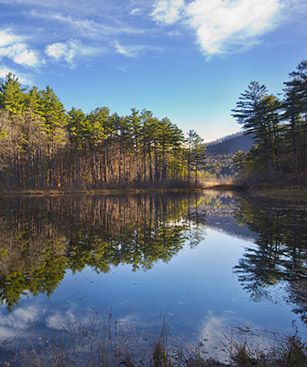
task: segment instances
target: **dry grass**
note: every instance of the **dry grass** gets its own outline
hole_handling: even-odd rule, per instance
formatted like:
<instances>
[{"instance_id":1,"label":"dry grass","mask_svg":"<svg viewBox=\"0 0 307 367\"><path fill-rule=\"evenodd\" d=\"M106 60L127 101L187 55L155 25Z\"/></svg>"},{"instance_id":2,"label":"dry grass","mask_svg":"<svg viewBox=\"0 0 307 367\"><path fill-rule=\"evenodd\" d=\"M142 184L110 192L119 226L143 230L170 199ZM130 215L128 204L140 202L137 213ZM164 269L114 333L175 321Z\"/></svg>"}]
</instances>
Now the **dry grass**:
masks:
<instances>
[{"instance_id":1,"label":"dry grass","mask_svg":"<svg viewBox=\"0 0 307 367\"><path fill-rule=\"evenodd\" d=\"M46 340L37 345L33 344L27 347L16 347L12 353L4 358L2 349L2 358L0 362L0 367L117 367L232 367L303 367L307 366L306 345L297 335L280 340L276 340L276 345L266 350L260 350L246 343L238 343L233 340L225 338L225 342L221 347L227 354L227 362L212 359L208 357L206 352L201 345L194 348L188 347L178 344L170 338L167 324L163 323L160 336L156 342L147 338L140 337L132 330L128 330L120 325L110 317L103 321L95 316L88 325L74 324L64 337L60 340ZM142 345L142 341L147 340L147 345Z\"/></svg>"}]
</instances>

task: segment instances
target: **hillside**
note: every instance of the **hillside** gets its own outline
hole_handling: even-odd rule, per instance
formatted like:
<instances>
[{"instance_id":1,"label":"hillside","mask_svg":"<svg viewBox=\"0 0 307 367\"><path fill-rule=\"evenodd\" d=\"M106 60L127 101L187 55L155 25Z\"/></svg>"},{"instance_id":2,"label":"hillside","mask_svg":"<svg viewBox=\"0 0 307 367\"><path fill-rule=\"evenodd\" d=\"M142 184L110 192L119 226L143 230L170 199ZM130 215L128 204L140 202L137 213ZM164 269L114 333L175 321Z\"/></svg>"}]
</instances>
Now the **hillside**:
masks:
<instances>
[{"instance_id":1,"label":"hillside","mask_svg":"<svg viewBox=\"0 0 307 367\"><path fill-rule=\"evenodd\" d=\"M238 132L238 133L226 136L226 137L216 140L207 144L207 155L209 156L230 155L235 154L238 150L247 151L250 149L253 144L253 140L252 136L248 135L244 135L243 132Z\"/></svg>"}]
</instances>

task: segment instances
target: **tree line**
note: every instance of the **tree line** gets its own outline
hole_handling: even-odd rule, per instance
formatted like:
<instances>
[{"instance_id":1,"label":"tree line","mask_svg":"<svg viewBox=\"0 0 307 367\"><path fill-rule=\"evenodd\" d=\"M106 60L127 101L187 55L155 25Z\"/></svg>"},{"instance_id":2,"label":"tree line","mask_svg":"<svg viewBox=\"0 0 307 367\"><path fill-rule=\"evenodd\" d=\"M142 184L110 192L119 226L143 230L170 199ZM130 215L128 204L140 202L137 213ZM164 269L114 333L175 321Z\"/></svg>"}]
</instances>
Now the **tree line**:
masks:
<instances>
[{"instance_id":1,"label":"tree line","mask_svg":"<svg viewBox=\"0 0 307 367\"><path fill-rule=\"evenodd\" d=\"M151 111L132 109L130 115L124 116L110 112L108 107L100 107L89 113L76 108L66 111L64 106L51 87L40 90L35 86L31 88L23 87L16 76L9 74L0 82L0 187L21 188L98 187L125 186L129 185L142 186L150 185L163 186L167 185L176 186L199 184L199 174L205 165L205 146L199 135L191 129L186 137L183 132L167 118L157 119Z\"/></svg>"},{"instance_id":2,"label":"tree line","mask_svg":"<svg viewBox=\"0 0 307 367\"><path fill-rule=\"evenodd\" d=\"M256 176L270 180L276 176L301 178L302 179L306 178L307 168L307 59L298 64L297 69L289 74L289 78L284 84L283 92L278 96L269 93L266 86L255 81L250 83L246 91L241 94L235 108L232 112L232 114L242 126L246 134L252 135L255 143L249 153L239 152L234 156L234 162L236 166L240 171L241 175L247 177Z\"/></svg>"}]
</instances>

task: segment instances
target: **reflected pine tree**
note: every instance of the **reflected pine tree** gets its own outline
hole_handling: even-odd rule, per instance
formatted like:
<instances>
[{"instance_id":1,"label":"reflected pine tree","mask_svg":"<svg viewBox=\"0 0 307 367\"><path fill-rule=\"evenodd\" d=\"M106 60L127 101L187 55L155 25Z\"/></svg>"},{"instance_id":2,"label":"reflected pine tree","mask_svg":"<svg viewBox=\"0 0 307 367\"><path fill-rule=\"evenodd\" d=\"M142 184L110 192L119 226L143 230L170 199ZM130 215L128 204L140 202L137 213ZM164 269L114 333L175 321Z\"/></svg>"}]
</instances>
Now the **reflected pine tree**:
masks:
<instances>
[{"instance_id":1,"label":"reflected pine tree","mask_svg":"<svg viewBox=\"0 0 307 367\"><path fill-rule=\"evenodd\" d=\"M287 295L287 302L295 304L294 312L300 315L303 321L307 323L307 312L306 297L307 293L306 284L307 271L306 267L307 251L307 212L306 205L300 202L290 203L279 202L275 200L261 199L241 198L238 202L238 207L235 212L235 216L238 223L243 224L247 224L251 230L257 234L257 239L254 246L245 249L244 256L234 268L234 272L238 274L239 280L250 295L256 301L270 296L270 286L279 284L285 287Z\"/></svg>"},{"instance_id":2,"label":"reflected pine tree","mask_svg":"<svg viewBox=\"0 0 307 367\"><path fill-rule=\"evenodd\" d=\"M190 196L178 194L172 195L144 195L104 197L18 198L1 199L0 212L0 302L6 304L8 309L12 309L19 301L22 295L43 293L49 295L55 290L69 269L74 273L82 271L86 267L90 267L98 273L107 273L113 267L123 264L131 265L134 272L139 269L148 270L159 260L167 262L183 248L186 243L195 246L202 239L203 233L195 223L195 209L199 204L197 195Z\"/></svg>"}]
</instances>

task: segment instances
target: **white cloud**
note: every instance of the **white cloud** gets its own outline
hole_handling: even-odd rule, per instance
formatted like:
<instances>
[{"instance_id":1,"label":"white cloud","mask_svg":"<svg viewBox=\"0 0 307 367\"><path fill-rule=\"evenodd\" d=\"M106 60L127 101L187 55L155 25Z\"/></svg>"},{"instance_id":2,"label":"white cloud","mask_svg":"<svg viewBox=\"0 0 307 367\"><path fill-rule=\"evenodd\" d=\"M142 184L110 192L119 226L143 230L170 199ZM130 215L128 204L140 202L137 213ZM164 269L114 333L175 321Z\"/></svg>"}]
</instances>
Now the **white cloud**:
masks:
<instances>
[{"instance_id":1,"label":"white cloud","mask_svg":"<svg viewBox=\"0 0 307 367\"><path fill-rule=\"evenodd\" d=\"M9 29L0 29L0 47L3 47L18 43L24 41L24 38L18 35L13 34Z\"/></svg>"},{"instance_id":2,"label":"white cloud","mask_svg":"<svg viewBox=\"0 0 307 367\"><path fill-rule=\"evenodd\" d=\"M49 12L38 12L33 10L29 13L32 17L44 19L51 21L55 21L66 25L74 29L80 34L85 37L90 38L99 38L103 36L108 36L116 34L142 34L148 31L145 29L137 28L117 22L116 24L107 24L104 22L97 22L91 19L82 19L59 13Z\"/></svg>"},{"instance_id":3,"label":"white cloud","mask_svg":"<svg viewBox=\"0 0 307 367\"><path fill-rule=\"evenodd\" d=\"M40 10L45 9L55 11L59 10L71 13L80 14L96 14L99 12L103 13L105 11L110 8L110 4L108 7L109 0L91 0L87 1L83 0L0 0L0 4L8 4L12 6L21 5L30 9L36 8ZM121 7L124 6L120 3Z\"/></svg>"},{"instance_id":4,"label":"white cloud","mask_svg":"<svg viewBox=\"0 0 307 367\"><path fill-rule=\"evenodd\" d=\"M258 37L268 31L272 29L279 23L282 9L287 0L194 0L190 2L171 0L160 0L155 3L152 14L153 20L169 24L174 23L181 19L187 26L195 31L198 43L204 53L208 55L219 54L230 51L236 51L253 45L258 42Z\"/></svg>"},{"instance_id":5,"label":"white cloud","mask_svg":"<svg viewBox=\"0 0 307 367\"><path fill-rule=\"evenodd\" d=\"M181 11L183 10L185 4L184 0L156 0L154 4L154 9L151 15L155 21L161 22L167 24L172 24L179 20L181 15Z\"/></svg>"},{"instance_id":6,"label":"white cloud","mask_svg":"<svg viewBox=\"0 0 307 367\"><path fill-rule=\"evenodd\" d=\"M281 9L280 0L237 0L233 1L229 0L196 0L185 7L189 25L196 31L198 41L203 51L210 55L228 51L230 47L246 46L255 42L255 37L261 35L275 26L276 18Z\"/></svg>"},{"instance_id":7,"label":"white cloud","mask_svg":"<svg viewBox=\"0 0 307 367\"><path fill-rule=\"evenodd\" d=\"M126 57L131 58L137 57L148 52L160 52L161 50L159 47L146 45L122 45L119 41L115 41L114 44L115 52Z\"/></svg>"},{"instance_id":8,"label":"white cloud","mask_svg":"<svg viewBox=\"0 0 307 367\"><path fill-rule=\"evenodd\" d=\"M135 8L130 11L130 15L140 15L142 12L143 11L139 8Z\"/></svg>"},{"instance_id":9,"label":"white cloud","mask_svg":"<svg viewBox=\"0 0 307 367\"><path fill-rule=\"evenodd\" d=\"M63 313L59 312L54 313L46 318L46 324L49 328L57 330L68 330L73 326L71 325L76 324L76 317L72 311L73 310L69 310Z\"/></svg>"},{"instance_id":10,"label":"white cloud","mask_svg":"<svg viewBox=\"0 0 307 367\"><path fill-rule=\"evenodd\" d=\"M30 328L33 323L37 321L40 317L40 311L37 307L33 306L27 306L29 307L19 308L8 314L6 314L3 312L0 313L0 327L7 327L13 330L24 330Z\"/></svg>"},{"instance_id":11,"label":"white cloud","mask_svg":"<svg viewBox=\"0 0 307 367\"><path fill-rule=\"evenodd\" d=\"M104 49L95 47L86 46L81 42L77 40L70 40L66 42L59 42L50 44L46 46L45 53L51 58L57 61L64 60L72 66L74 66L74 62L76 58L81 57L89 57L96 56L104 52Z\"/></svg>"},{"instance_id":12,"label":"white cloud","mask_svg":"<svg viewBox=\"0 0 307 367\"><path fill-rule=\"evenodd\" d=\"M4 47L0 47L0 58L5 57L10 59L16 63L17 64L29 67L34 67L38 65L40 63L39 60L37 52L28 48L26 44L22 43L18 43L10 46Z\"/></svg>"},{"instance_id":13,"label":"white cloud","mask_svg":"<svg viewBox=\"0 0 307 367\"><path fill-rule=\"evenodd\" d=\"M275 344L276 340L270 331L265 330L261 325L257 325L248 320L240 317L232 310L227 310L221 315L216 315L210 311L208 313L204 318L201 323L199 336L199 340L204 341L205 350L208 356L226 363L229 357L228 352L228 347L230 347L230 341L239 345L244 344L248 335L249 345L252 347L256 345L257 349L265 350Z\"/></svg>"},{"instance_id":14,"label":"white cloud","mask_svg":"<svg viewBox=\"0 0 307 367\"><path fill-rule=\"evenodd\" d=\"M40 63L38 52L30 48L24 41L24 37L14 34L11 30L7 29L2 29L4 30L0 30L0 58L7 58L11 60L17 64L28 67L37 67Z\"/></svg>"},{"instance_id":15,"label":"white cloud","mask_svg":"<svg viewBox=\"0 0 307 367\"><path fill-rule=\"evenodd\" d=\"M115 49L118 54L128 57L134 57L138 56L139 51L138 50L135 46L125 46L121 45L117 40L114 44Z\"/></svg>"}]
</instances>

